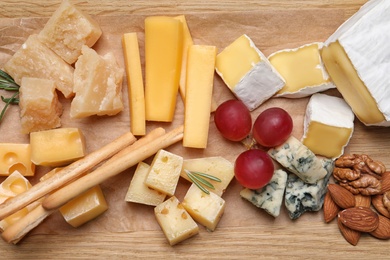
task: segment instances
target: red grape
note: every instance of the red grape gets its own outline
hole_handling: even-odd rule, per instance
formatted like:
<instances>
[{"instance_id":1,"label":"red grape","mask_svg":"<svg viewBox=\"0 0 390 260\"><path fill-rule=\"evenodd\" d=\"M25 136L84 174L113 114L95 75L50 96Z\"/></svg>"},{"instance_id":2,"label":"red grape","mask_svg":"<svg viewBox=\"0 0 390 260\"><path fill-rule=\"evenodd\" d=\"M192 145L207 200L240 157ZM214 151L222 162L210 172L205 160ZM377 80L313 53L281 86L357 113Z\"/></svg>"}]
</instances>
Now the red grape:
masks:
<instances>
[{"instance_id":1,"label":"red grape","mask_svg":"<svg viewBox=\"0 0 390 260\"><path fill-rule=\"evenodd\" d=\"M238 100L233 99L224 102L220 105L218 107L215 112L214 117L215 124L222 136L229 140L234 141L240 141L249 135L252 127L252 121L250 113L248 109L242 102Z\"/></svg>"},{"instance_id":2,"label":"red grape","mask_svg":"<svg viewBox=\"0 0 390 260\"><path fill-rule=\"evenodd\" d=\"M279 145L283 143L288 139L291 134L293 127L293 122L291 116L284 109L275 107L264 110L257 118L253 126L253 136L256 141L261 145L265 147L274 147Z\"/></svg>"},{"instance_id":3,"label":"red grape","mask_svg":"<svg viewBox=\"0 0 390 260\"><path fill-rule=\"evenodd\" d=\"M259 189L263 187L268 184L272 177L274 172L274 165L272 160L270 156L265 152L261 150L257 149L252 149L245 151L238 156L235 162L234 169L235 176L238 182L243 186L250 189Z\"/></svg>"}]
</instances>

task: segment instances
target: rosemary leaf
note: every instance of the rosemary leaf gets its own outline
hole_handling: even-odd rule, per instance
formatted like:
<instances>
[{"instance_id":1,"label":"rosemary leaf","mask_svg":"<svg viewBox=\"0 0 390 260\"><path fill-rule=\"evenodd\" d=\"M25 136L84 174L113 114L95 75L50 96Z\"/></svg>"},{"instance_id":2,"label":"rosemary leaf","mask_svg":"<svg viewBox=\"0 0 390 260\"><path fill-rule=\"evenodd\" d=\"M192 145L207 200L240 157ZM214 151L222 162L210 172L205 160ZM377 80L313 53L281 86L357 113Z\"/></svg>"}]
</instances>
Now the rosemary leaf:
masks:
<instances>
[{"instance_id":1,"label":"rosemary leaf","mask_svg":"<svg viewBox=\"0 0 390 260\"><path fill-rule=\"evenodd\" d=\"M201 190L205 193L208 194L210 194L210 192L200 184L194 176L190 171L185 170L185 172L186 172L188 176L195 185Z\"/></svg>"},{"instance_id":2,"label":"rosemary leaf","mask_svg":"<svg viewBox=\"0 0 390 260\"><path fill-rule=\"evenodd\" d=\"M0 89L2 89L10 91L18 91L20 86L18 85L10 75L5 72L1 70L0 71Z\"/></svg>"},{"instance_id":3,"label":"rosemary leaf","mask_svg":"<svg viewBox=\"0 0 390 260\"><path fill-rule=\"evenodd\" d=\"M202 184L212 189L215 189L213 185L208 181L197 175L192 172L193 177L201 184Z\"/></svg>"},{"instance_id":4,"label":"rosemary leaf","mask_svg":"<svg viewBox=\"0 0 390 260\"><path fill-rule=\"evenodd\" d=\"M208 179L213 180L217 182L221 182L221 180L219 178L215 177L215 176L200 172L192 172L192 173Z\"/></svg>"},{"instance_id":5,"label":"rosemary leaf","mask_svg":"<svg viewBox=\"0 0 390 260\"><path fill-rule=\"evenodd\" d=\"M1 96L1 99L6 103L2 110L0 114L0 123L3 118L6 111L9 105L13 103L15 99L20 100L15 97L20 93L18 92L16 92L16 94L15 92L11 98L3 98L5 97Z\"/></svg>"}]
</instances>

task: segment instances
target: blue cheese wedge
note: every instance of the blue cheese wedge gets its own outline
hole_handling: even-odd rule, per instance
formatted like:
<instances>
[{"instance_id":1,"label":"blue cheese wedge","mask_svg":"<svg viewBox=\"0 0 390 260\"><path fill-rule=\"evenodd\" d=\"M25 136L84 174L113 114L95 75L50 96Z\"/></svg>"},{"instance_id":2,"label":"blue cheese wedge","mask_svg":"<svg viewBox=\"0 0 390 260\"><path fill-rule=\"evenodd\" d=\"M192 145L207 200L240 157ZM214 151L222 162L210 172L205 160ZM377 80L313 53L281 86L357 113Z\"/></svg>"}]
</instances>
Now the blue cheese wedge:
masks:
<instances>
[{"instance_id":1,"label":"blue cheese wedge","mask_svg":"<svg viewBox=\"0 0 390 260\"><path fill-rule=\"evenodd\" d=\"M240 194L241 197L247 200L257 207L264 209L264 210L275 218L279 216L281 207L283 201L285 188L286 188L287 178L287 173L279 168L277 171L276 169L272 178L269 183L264 187L260 189L256 190L251 190L246 188L241 191Z\"/></svg>"}]
</instances>

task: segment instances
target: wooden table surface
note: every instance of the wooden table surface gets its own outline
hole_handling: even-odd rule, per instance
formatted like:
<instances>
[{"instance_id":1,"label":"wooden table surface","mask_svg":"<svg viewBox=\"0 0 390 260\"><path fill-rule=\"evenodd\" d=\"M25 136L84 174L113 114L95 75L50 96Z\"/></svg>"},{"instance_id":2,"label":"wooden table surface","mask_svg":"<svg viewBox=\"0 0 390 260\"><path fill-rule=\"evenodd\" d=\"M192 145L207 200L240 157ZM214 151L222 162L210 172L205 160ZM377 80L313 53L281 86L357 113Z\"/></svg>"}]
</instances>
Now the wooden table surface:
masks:
<instances>
[{"instance_id":1,"label":"wooden table surface","mask_svg":"<svg viewBox=\"0 0 390 260\"><path fill-rule=\"evenodd\" d=\"M270 224L247 224L243 215L240 226L231 226L225 222L214 232L202 232L197 238L188 240L173 247L168 245L160 229L144 231L84 233L77 232L41 234L29 236L16 246L0 241L0 258L4 259L101 258L166 258L245 259L251 257L267 258L332 259L338 258L359 259L382 259L389 258L389 241L382 241L364 235L357 246L351 246L341 237L336 224L325 224L321 221L312 222L296 221ZM333 15L338 21L344 21L354 13L367 0L229 0L225 1L207 0L196 1L192 0L179 1L175 0L144 1L140 0L101 0L97 1L87 0L73 0L81 9L95 17L110 16L137 15L145 16L152 15L175 15L180 14L201 15L205 13L219 15L235 13L258 12L263 15L268 12L276 16L280 10L285 14L291 13L293 19L299 20L301 12L314 12L325 9L327 15ZM372 127L368 128L357 122L356 132L349 146L349 151L363 151L380 160L390 167L389 147L390 141L389 129ZM12 0L1 0L0 5L0 21L17 18L49 17L58 6L59 1L47 0L20 1ZM310 21L301 24L301 38L298 42L305 42L306 32L312 30ZM280 27L280 35L289 35L288 28ZM288 18L284 16L276 17L281 21ZM331 30L338 28L333 24ZM222 18L220 24L225 23ZM324 27L328 26L325 22Z\"/></svg>"}]
</instances>

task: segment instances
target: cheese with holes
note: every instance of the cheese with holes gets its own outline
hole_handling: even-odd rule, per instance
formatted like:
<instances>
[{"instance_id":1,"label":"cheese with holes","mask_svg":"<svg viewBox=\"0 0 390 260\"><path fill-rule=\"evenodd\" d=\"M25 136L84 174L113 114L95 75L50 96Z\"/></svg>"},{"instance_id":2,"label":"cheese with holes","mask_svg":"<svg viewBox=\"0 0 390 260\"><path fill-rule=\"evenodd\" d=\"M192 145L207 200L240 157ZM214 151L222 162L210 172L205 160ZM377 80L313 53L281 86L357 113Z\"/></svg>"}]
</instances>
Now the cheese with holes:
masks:
<instances>
[{"instance_id":1,"label":"cheese with holes","mask_svg":"<svg viewBox=\"0 0 390 260\"><path fill-rule=\"evenodd\" d=\"M179 84L182 58L183 40L183 25L181 21L172 17L160 16L153 16L145 18L145 93L146 119L150 121L172 122L176 105L176 100L179 89Z\"/></svg>"},{"instance_id":2,"label":"cheese with holes","mask_svg":"<svg viewBox=\"0 0 390 260\"><path fill-rule=\"evenodd\" d=\"M31 132L51 129L56 128L61 126L61 116L63 109L61 104L59 101L54 82L53 80L24 77L21 82L19 90L19 99L20 113L22 133L27 134Z\"/></svg>"},{"instance_id":3,"label":"cheese with holes","mask_svg":"<svg viewBox=\"0 0 390 260\"><path fill-rule=\"evenodd\" d=\"M185 105L183 145L185 147L198 148L206 148L207 146L210 121L211 106L212 98L214 77L215 59L217 51L216 46L196 45L192 45L188 50L188 52L186 86L186 92Z\"/></svg>"},{"instance_id":4,"label":"cheese with holes","mask_svg":"<svg viewBox=\"0 0 390 260\"><path fill-rule=\"evenodd\" d=\"M32 187L31 186L30 182L17 170L13 172L0 184L0 204L7 200L8 199L13 197L30 189Z\"/></svg>"},{"instance_id":5,"label":"cheese with holes","mask_svg":"<svg viewBox=\"0 0 390 260\"><path fill-rule=\"evenodd\" d=\"M223 80L227 86L237 98L241 100L251 111L258 107L265 101L271 97L284 86L284 80L271 64L261 51L257 48L252 40L245 34L238 38L217 55L216 64L216 72Z\"/></svg>"},{"instance_id":6,"label":"cheese with holes","mask_svg":"<svg viewBox=\"0 0 390 260\"><path fill-rule=\"evenodd\" d=\"M144 183L149 172L150 166L144 162L140 162L137 167L135 171L131 181L127 192L125 197L125 201L128 202L138 203L148 205L156 206L164 201L166 194L160 192L156 190L150 188Z\"/></svg>"},{"instance_id":7,"label":"cheese with holes","mask_svg":"<svg viewBox=\"0 0 390 260\"><path fill-rule=\"evenodd\" d=\"M325 68L321 58L320 51L323 45L322 43L310 43L294 49L287 49L275 52L268 57L271 63L282 76L286 82L282 89L281 89L276 93L276 97L299 98L309 96L312 94L330 89L335 87Z\"/></svg>"},{"instance_id":8,"label":"cheese with holes","mask_svg":"<svg viewBox=\"0 0 390 260\"><path fill-rule=\"evenodd\" d=\"M101 56L94 50L84 45L82 48L82 54L77 61L75 65L74 80L74 88L75 96L71 102L70 113L71 118L82 118L94 115L102 116L103 115L114 115L123 110L122 95L122 83L124 71L118 64L113 53L109 52L103 56Z\"/></svg>"},{"instance_id":9,"label":"cheese with holes","mask_svg":"<svg viewBox=\"0 0 390 260\"><path fill-rule=\"evenodd\" d=\"M356 13L337 29L335 33L329 37L322 52L322 56L326 67L329 73L343 97L350 106L359 120L367 125L390 126L390 92L388 88L390 65L388 61L390 58L390 50L388 46L390 35L388 28L390 7L390 2L385 0L378 0L376 1L369 1Z\"/></svg>"},{"instance_id":10,"label":"cheese with holes","mask_svg":"<svg viewBox=\"0 0 390 260\"><path fill-rule=\"evenodd\" d=\"M170 245L172 246L189 238L199 233L199 228L197 224L184 208L178 199L174 196L169 199L155 207L154 210L155 216Z\"/></svg>"},{"instance_id":11,"label":"cheese with holes","mask_svg":"<svg viewBox=\"0 0 390 260\"><path fill-rule=\"evenodd\" d=\"M84 137L80 129L76 128L60 128L49 130L30 133L31 159L36 165L53 166L54 167L66 165L79 159L85 155L85 142Z\"/></svg>"},{"instance_id":12,"label":"cheese with holes","mask_svg":"<svg viewBox=\"0 0 390 260\"><path fill-rule=\"evenodd\" d=\"M0 176L8 176L14 172L17 171L24 176L34 176L35 172L35 164L31 161L32 152L31 148L32 148L30 144L6 143L0 143Z\"/></svg>"},{"instance_id":13,"label":"cheese with holes","mask_svg":"<svg viewBox=\"0 0 390 260\"><path fill-rule=\"evenodd\" d=\"M4 70L20 85L23 77L31 77L49 79L54 81L57 89L67 98L73 96L73 84L74 68L65 61L41 42L39 40L37 35L34 34L29 36L16 53L8 60L4 66Z\"/></svg>"},{"instance_id":14,"label":"cheese with holes","mask_svg":"<svg viewBox=\"0 0 390 260\"><path fill-rule=\"evenodd\" d=\"M183 200L182 204L186 210L191 216L194 220L207 228L208 230L213 231L215 230L224 212L225 208L225 200L211 191L210 194L207 194L202 191L193 183L188 190Z\"/></svg>"},{"instance_id":15,"label":"cheese with holes","mask_svg":"<svg viewBox=\"0 0 390 260\"><path fill-rule=\"evenodd\" d=\"M101 36L102 32L97 22L88 15L80 10L67 0L63 0L60 6L52 15L38 35L40 41L46 45L69 64L73 64L77 60L81 53L82 46L85 45L92 47Z\"/></svg>"},{"instance_id":16,"label":"cheese with holes","mask_svg":"<svg viewBox=\"0 0 390 260\"><path fill-rule=\"evenodd\" d=\"M302 143L315 154L324 156L330 158L336 158L343 154L345 148L348 144L354 129L354 115L348 104L342 98L321 94L314 94L311 97L307 106L304 121L304 134L302 139Z\"/></svg>"}]
</instances>

